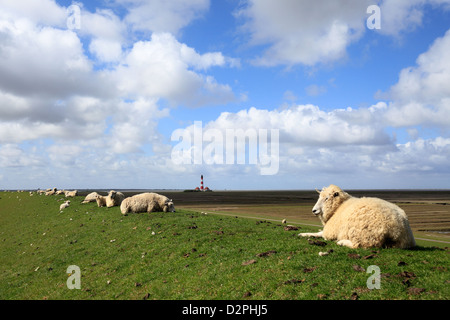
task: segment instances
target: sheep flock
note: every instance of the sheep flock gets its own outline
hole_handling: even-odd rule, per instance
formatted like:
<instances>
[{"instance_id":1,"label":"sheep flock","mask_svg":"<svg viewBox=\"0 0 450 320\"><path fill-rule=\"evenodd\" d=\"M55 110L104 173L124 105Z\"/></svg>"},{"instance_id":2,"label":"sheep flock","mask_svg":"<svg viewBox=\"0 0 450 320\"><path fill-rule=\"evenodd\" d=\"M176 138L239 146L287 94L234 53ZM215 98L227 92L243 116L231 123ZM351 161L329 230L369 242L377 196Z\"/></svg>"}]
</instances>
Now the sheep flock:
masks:
<instances>
[{"instance_id":1,"label":"sheep flock","mask_svg":"<svg viewBox=\"0 0 450 320\"><path fill-rule=\"evenodd\" d=\"M415 247L416 243L406 214L401 208L390 202L377 198L364 197L358 198L352 196L334 184L319 190L319 199L312 209L312 213L319 218L323 225L323 230L316 233L300 233L299 237L321 237L327 240L335 240L338 245L354 248L389 247L406 249ZM106 196L96 192L90 192L81 203L96 202L98 207L118 207L122 215L126 216L130 213L175 212L173 200L154 192L146 192L126 197L120 192L111 189ZM37 194L49 196L63 194L66 198L78 196L78 190L69 191L51 188L46 190L38 190ZM70 206L70 200L60 205L60 212Z\"/></svg>"},{"instance_id":2,"label":"sheep flock","mask_svg":"<svg viewBox=\"0 0 450 320\"><path fill-rule=\"evenodd\" d=\"M123 215L127 215L128 213L175 212L175 209L173 201L167 197L156 193L152 193L148 192L135 195L127 198L122 192L112 190L106 195L102 195L97 192L92 192L87 195L81 203L83 204L92 202L96 202L98 207L105 207L109 208L114 207L120 207L120 210ZM67 198L70 197L74 197L78 195L78 190L59 190L55 187L44 190L38 190L36 193L40 195L50 196L55 195L63 195ZM60 213L66 208L70 206L70 200L66 201L60 205ZM31 197L34 193L30 191L30 195Z\"/></svg>"}]
</instances>

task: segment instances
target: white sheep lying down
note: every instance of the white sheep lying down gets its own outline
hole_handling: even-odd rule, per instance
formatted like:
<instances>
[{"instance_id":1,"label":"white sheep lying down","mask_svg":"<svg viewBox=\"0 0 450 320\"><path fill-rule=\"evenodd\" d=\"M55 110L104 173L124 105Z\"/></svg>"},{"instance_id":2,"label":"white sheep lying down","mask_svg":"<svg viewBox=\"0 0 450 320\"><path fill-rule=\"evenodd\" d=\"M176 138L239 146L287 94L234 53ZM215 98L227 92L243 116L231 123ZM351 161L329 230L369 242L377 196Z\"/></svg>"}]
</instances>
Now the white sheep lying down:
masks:
<instances>
[{"instance_id":1,"label":"white sheep lying down","mask_svg":"<svg viewBox=\"0 0 450 320\"><path fill-rule=\"evenodd\" d=\"M122 214L127 215L128 213L153 212L163 211L164 212L175 212L173 201L167 197L156 193L141 193L124 199L122 202L120 207Z\"/></svg>"},{"instance_id":2,"label":"white sheep lying down","mask_svg":"<svg viewBox=\"0 0 450 320\"><path fill-rule=\"evenodd\" d=\"M66 201L60 205L60 211L61 211L66 208L69 207L70 203L70 200L68 200Z\"/></svg>"},{"instance_id":3,"label":"white sheep lying down","mask_svg":"<svg viewBox=\"0 0 450 320\"><path fill-rule=\"evenodd\" d=\"M125 197L123 193L112 190L107 194L109 195L105 196L102 196L98 194L94 196L98 206L99 207L107 206L106 207L120 206L122 202Z\"/></svg>"},{"instance_id":4,"label":"white sheep lying down","mask_svg":"<svg viewBox=\"0 0 450 320\"><path fill-rule=\"evenodd\" d=\"M57 190L56 186L55 188L51 189L47 189L45 193L46 196L52 195L56 194Z\"/></svg>"},{"instance_id":5,"label":"white sheep lying down","mask_svg":"<svg viewBox=\"0 0 450 320\"><path fill-rule=\"evenodd\" d=\"M106 196L104 196L97 194L95 197L95 199L97 203L98 207L102 207L106 206Z\"/></svg>"},{"instance_id":6,"label":"white sheep lying down","mask_svg":"<svg viewBox=\"0 0 450 320\"><path fill-rule=\"evenodd\" d=\"M92 192L88 194L82 202L83 204L86 203L95 202L96 200L96 196L99 195L101 195L96 192Z\"/></svg>"},{"instance_id":7,"label":"white sheep lying down","mask_svg":"<svg viewBox=\"0 0 450 320\"><path fill-rule=\"evenodd\" d=\"M123 193L112 190L111 190L106 197L106 205L107 207L120 206L125 197Z\"/></svg>"},{"instance_id":8,"label":"white sheep lying down","mask_svg":"<svg viewBox=\"0 0 450 320\"><path fill-rule=\"evenodd\" d=\"M387 247L404 248L410 248L415 246L415 241L406 214L401 208L394 204L378 198L373 198L365 197L359 198L353 197L348 194L335 185L331 185L321 190L318 201L312 210L314 215L318 216L324 226L323 231L316 233L300 233L299 236L310 237L322 237L327 240L337 240L337 244L353 248Z\"/></svg>"},{"instance_id":9,"label":"white sheep lying down","mask_svg":"<svg viewBox=\"0 0 450 320\"><path fill-rule=\"evenodd\" d=\"M72 190L74 191L65 191L64 193L66 198L67 197L74 197L78 195L78 191L76 190Z\"/></svg>"}]
</instances>

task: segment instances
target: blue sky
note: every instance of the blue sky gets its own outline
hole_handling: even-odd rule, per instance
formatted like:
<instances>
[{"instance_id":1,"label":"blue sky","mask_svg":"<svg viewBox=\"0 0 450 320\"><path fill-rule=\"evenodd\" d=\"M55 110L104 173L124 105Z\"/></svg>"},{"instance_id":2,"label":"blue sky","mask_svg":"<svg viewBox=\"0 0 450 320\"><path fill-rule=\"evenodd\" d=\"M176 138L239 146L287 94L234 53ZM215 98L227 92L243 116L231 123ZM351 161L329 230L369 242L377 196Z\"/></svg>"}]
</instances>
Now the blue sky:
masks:
<instances>
[{"instance_id":1,"label":"blue sky","mask_svg":"<svg viewBox=\"0 0 450 320\"><path fill-rule=\"evenodd\" d=\"M448 58L450 47L450 0L323 1L318 2L289 0L277 1L137 0L79 1L32 0L14 1L2 0L0 4L0 189L56 188L111 188L186 189L198 186L200 173L205 176L205 184L213 189L313 189L334 183L344 188L450 188L450 66ZM261 132L278 132L279 136L270 136L271 163L277 170L263 175L266 163L259 152L256 163L250 163L250 145L244 147L245 163L225 163L225 157L234 149L226 149L226 132L241 130L258 135L257 151L263 150ZM182 141L172 135L181 132L194 141L195 121L201 121L203 133L211 133L224 140L222 145L203 140L201 163L194 163L195 145L177 160L175 152ZM380 9L380 29L367 29L367 7L375 3ZM211 147L223 147L224 155L207 153Z\"/></svg>"}]
</instances>

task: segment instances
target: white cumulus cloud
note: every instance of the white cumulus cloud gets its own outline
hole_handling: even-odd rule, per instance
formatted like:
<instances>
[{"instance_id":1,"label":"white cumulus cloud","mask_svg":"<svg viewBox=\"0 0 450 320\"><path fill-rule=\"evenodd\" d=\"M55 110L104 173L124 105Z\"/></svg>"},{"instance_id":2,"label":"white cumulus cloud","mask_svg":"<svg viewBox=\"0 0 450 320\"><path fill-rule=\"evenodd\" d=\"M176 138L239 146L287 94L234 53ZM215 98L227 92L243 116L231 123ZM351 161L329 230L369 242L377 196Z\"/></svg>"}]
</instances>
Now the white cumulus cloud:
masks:
<instances>
[{"instance_id":1,"label":"white cumulus cloud","mask_svg":"<svg viewBox=\"0 0 450 320\"><path fill-rule=\"evenodd\" d=\"M252 108L234 113L224 112L215 120L208 123L206 127L224 130L230 128L276 129L280 129L280 139L285 142L296 143L303 146L308 145L319 147L335 147L343 145L379 145L391 143L390 137L383 131L383 127L378 122L378 115L367 109L354 110L350 109L338 109L331 111L325 111L314 105L295 105L289 108L270 110Z\"/></svg>"},{"instance_id":2,"label":"white cumulus cloud","mask_svg":"<svg viewBox=\"0 0 450 320\"><path fill-rule=\"evenodd\" d=\"M187 26L190 22L204 14L209 8L209 0L192 0L188 1L182 0L170 0L172 1L158 0L149 1L141 0L116 0L115 2L126 7L127 13L124 19L134 30L150 32L169 32L176 35L183 27Z\"/></svg>"},{"instance_id":3,"label":"white cumulus cloud","mask_svg":"<svg viewBox=\"0 0 450 320\"><path fill-rule=\"evenodd\" d=\"M418 57L415 66L408 67L402 70L399 75L399 81L389 89L389 97L392 101L386 116L387 121L395 126L434 125L447 128L450 124L450 85L450 63L448 57L448 53L450 50L450 29L444 36L436 39L429 49Z\"/></svg>"},{"instance_id":4,"label":"white cumulus cloud","mask_svg":"<svg viewBox=\"0 0 450 320\"><path fill-rule=\"evenodd\" d=\"M429 5L433 7L446 10L450 9L450 0L384 0L380 2L381 16L381 26L380 33L388 35L398 36L404 33L410 32L423 25L425 5Z\"/></svg>"},{"instance_id":5,"label":"white cumulus cloud","mask_svg":"<svg viewBox=\"0 0 450 320\"><path fill-rule=\"evenodd\" d=\"M121 64L113 74L123 95L131 97L141 96L155 98L163 98L175 104L184 104L190 106L200 106L210 104L226 103L236 99L230 85L220 84L211 76L201 73L201 71L214 67L235 66L235 60L225 57L219 52L200 54L185 44L178 42L172 34L166 33L153 33L150 41L142 41L136 42Z\"/></svg>"},{"instance_id":6,"label":"white cumulus cloud","mask_svg":"<svg viewBox=\"0 0 450 320\"><path fill-rule=\"evenodd\" d=\"M371 3L367 0L327 1L314 2L310 1L286 0L279 1L263 0L248 0L246 6L238 12L237 16L246 19L242 29L249 33L251 44L256 45L269 45L268 49L259 57L254 60L256 64L269 66L302 64L310 66L320 63L334 62L346 56L346 47L361 36L365 28L366 10Z\"/></svg>"}]
</instances>

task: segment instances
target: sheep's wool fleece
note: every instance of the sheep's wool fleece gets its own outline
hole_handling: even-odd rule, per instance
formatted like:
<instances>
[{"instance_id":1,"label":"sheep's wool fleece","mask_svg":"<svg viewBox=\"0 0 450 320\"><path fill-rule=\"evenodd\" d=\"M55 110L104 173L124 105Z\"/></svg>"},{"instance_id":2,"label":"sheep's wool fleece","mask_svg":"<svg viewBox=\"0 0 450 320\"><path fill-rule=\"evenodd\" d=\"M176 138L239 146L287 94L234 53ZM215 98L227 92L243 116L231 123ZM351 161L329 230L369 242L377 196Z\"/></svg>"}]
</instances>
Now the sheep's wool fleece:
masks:
<instances>
[{"instance_id":1,"label":"sheep's wool fleece","mask_svg":"<svg viewBox=\"0 0 450 320\"><path fill-rule=\"evenodd\" d=\"M167 197L160 195L156 193L144 193L138 194L124 199L121 204L120 207L122 214L125 214L129 212L135 213L146 212L161 211L164 206L165 202L169 200Z\"/></svg>"},{"instance_id":2,"label":"sheep's wool fleece","mask_svg":"<svg viewBox=\"0 0 450 320\"><path fill-rule=\"evenodd\" d=\"M409 223L407 216L401 208L394 204L384 200L377 198L364 197L360 198L353 197L346 193L336 186L332 185L322 190L321 197L324 192L329 198L336 193L340 195L334 198L344 197L343 201L337 206L330 205L330 210L335 212L326 212L325 205L323 215L329 217L324 224L323 237L330 240L350 240L353 244L354 248L362 247L364 248L388 246L386 247L406 248L415 247L415 241ZM339 200L333 198L331 202L339 202Z\"/></svg>"}]
</instances>

